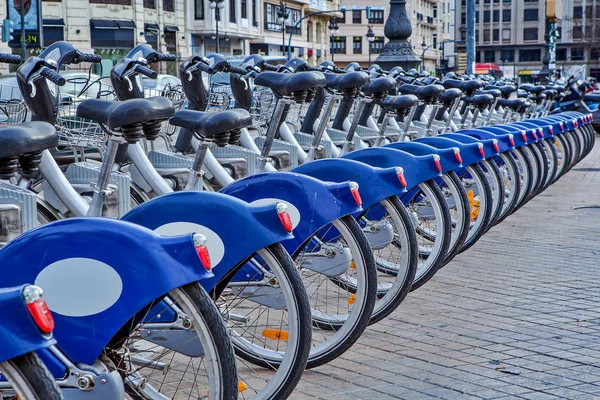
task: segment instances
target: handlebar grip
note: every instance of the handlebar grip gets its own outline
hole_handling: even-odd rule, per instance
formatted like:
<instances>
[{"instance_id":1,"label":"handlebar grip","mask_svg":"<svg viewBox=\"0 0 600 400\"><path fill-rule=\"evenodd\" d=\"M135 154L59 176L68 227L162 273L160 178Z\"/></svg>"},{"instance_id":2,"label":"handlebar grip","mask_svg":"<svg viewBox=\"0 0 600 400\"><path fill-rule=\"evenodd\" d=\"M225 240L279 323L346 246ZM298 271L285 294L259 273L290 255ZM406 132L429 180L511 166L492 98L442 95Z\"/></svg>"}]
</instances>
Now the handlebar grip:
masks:
<instances>
[{"instance_id":1,"label":"handlebar grip","mask_svg":"<svg viewBox=\"0 0 600 400\"><path fill-rule=\"evenodd\" d=\"M15 64L20 64L21 62L21 57L17 55L7 54L0 54L0 63Z\"/></svg>"},{"instance_id":2,"label":"handlebar grip","mask_svg":"<svg viewBox=\"0 0 600 400\"><path fill-rule=\"evenodd\" d=\"M157 72L154 71L150 69L139 64L135 64L134 71L140 74L148 77L154 79L156 79L158 75Z\"/></svg>"},{"instance_id":3,"label":"handlebar grip","mask_svg":"<svg viewBox=\"0 0 600 400\"><path fill-rule=\"evenodd\" d=\"M279 67L266 63L263 64L263 69L266 71L271 71L275 72L279 71Z\"/></svg>"},{"instance_id":4,"label":"handlebar grip","mask_svg":"<svg viewBox=\"0 0 600 400\"><path fill-rule=\"evenodd\" d=\"M44 77L59 86L64 86L66 83L66 79L59 74L53 70L47 67L45 67L40 71L40 75Z\"/></svg>"},{"instance_id":5,"label":"handlebar grip","mask_svg":"<svg viewBox=\"0 0 600 400\"><path fill-rule=\"evenodd\" d=\"M246 70L235 66L231 66L230 64L229 68L229 72L242 75L244 75L248 72Z\"/></svg>"},{"instance_id":6,"label":"handlebar grip","mask_svg":"<svg viewBox=\"0 0 600 400\"><path fill-rule=\"evenodd\" d=\"M314 71L321 72L321 69L318 67L314 67L307 65L305 65L306 72L307 71Z\"/></svg>"},{"instance_id":7,"label":"handlebar grip","mask_svg":"<svg viewBox=\"0 0 600 400\"><path fill-rule=\"evenodd\" d=\"M82 53L81 57L80 58L80 62L100 63L102 61L102 57L100 55L87 53Z\"/></svg>"},{"instance_id":8,"label":"handlebar grip","mask_svg":"<svg viewBox=\"0 0 600 400\"><path fill-rule=\"evenodd\" d=\"M175 61L177 60L177 56L173 54L161 54L157 57L157 61Z\"/></svg>"}]
</instances>

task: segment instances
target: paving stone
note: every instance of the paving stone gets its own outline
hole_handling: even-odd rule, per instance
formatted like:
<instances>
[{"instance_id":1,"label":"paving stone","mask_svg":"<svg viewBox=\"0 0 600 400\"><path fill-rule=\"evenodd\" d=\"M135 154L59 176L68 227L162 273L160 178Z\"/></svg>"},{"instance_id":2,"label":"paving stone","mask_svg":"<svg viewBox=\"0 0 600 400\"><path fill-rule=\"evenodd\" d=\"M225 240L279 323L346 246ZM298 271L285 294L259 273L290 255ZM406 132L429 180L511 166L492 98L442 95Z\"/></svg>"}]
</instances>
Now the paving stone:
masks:
<instances>
[{"instance_id":1,"label":"paving stone","mask_svg":"<svg viewBox=\"0 0 600 400\"><path fill-rule=\"evenodd\" d=\"M600 205L600 173L581 171L580 168L600 168L600 142L591 154L565 176L499 225L494 227L469 250L459 255L427 284L410 294L401 306L385 320L368 328L358 341L346 354L326 365L307 372L291 399L396 399L419 400L442 399L456 400L469 399L562 399L577 400L600 399L600 283L598 279L598 238L600 234L600 213L574 207ZM519 371L519 376L499 372L499 366Z\"/></svg>"}]
</instances>

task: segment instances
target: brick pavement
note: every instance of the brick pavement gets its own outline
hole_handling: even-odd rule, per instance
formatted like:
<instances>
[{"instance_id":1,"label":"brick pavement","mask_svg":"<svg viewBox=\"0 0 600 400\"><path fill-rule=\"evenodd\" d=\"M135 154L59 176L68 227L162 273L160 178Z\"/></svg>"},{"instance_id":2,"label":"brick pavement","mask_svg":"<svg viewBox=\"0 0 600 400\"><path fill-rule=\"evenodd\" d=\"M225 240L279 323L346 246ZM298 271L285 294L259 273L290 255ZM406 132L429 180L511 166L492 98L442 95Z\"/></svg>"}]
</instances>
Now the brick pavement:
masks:
<instances>
[{"instance_id":1,"label":"brick pavement","mask_svg":"<svg viewBox=\"0 0 600 400\"><path fill-rule=\"evenodd\" d=\"M367 329L355 346L343 356L328 365L306 372L292 399L498 399L570 399L577 400L600 399L600 282L598 278L600 267L600 208L574 208L600 205L600 143L595 150L570 172L545 192L485 235L474 247L459 256L423 287L411 294L398 310L387 319Z\"/></svg>"}]
</instances>

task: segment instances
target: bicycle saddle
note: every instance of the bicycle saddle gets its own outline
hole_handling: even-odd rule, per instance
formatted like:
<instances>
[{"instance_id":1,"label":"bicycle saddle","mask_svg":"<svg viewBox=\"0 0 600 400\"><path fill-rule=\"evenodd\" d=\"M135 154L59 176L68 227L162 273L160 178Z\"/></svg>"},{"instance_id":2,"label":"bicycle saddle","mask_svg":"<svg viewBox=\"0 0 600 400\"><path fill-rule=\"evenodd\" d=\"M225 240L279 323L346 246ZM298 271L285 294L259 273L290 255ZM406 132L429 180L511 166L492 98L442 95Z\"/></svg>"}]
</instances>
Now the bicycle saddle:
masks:
<instances>
[{"instance_id":1,"label":"bicycle saddle","mask_svg":"<svg viewBox=\"0 0 600 400\"><path fill-rule=\"evenodd\" d=\"M454 88L448 88L450 89L446 89L439 97L438 100L445 105L449 106L456 99L462 96L462 91L458 89Z\"/></svg>"},{"instance_id":2,"label":"bicycle saddle","mask_svg":"<svg viewBox=\"0 0 600 400\"><path fill-rule=\"evenodd\" d=\"M534 85L529 83L524 83L526 84L521 84L518 88L527 92L530 92L534 87Z\"/></svg>"},{"instance_id":3,"label":"bicycle saddle","mask_svg":"<svg viewBox=\"0 0 600 400\"><path fill-rule=\"evenodd\" d=\"M502 94L502 98L503 97L506 99L508 99L512 93L516 92L517 90L517 88L511 85L506 85L504 86L498 87L498 88Z\"/></svg>"},{"instance_id":4,"label":"bicycle saddle","mask_svg":"<svg viewBox=\"0 0 600 400\"><path fill-rule=\"evenodd\" d=\"M344 91L355 88L359 88L365 85L369 82L369 77L367 73L360 71L356 71L352 72L347 72L343 74L327 73L325 75L327 83L326 87L338 91Z\"/></svg>"},{"instance_id":5,"label":"bicycle saddle","mask_svg":"<svg viewBox=\"0 0 600 400\"><path fill-rule=\"evenodd\" d=\"M224 145L228 143L230 138L230 132L236 132L243 128L250 126L252 123L252 118L249 112L244 109L233 109L229 110L216 112L203 112L191 110L183 110L176 112L174 117L170 119L170 124L191 130L206 138L212 139L214 138L218 145Z\"/></svg>"},{"instance_id":6,"label":"bicycle saddle","mask_svg":"<svg viewBox=\"0 0 600 400\"><path fill-rule=\"evenodd\" d=\"M480 94L469 97L466 97L462 99L467 103L477 107L480 108L484 107L494 102L494 98L492 95L488 94Z\"/></svg>"},{"instance_id":7,"label":"bicycle saddle","mask_svg":"<svg viewBox=\"0 0 600 400\"><path fill-rule=\"evenodd\" d=\"M84 100L77 108L77 116L95 121L105 125L112 129L133 125L148 121L155 121L166 120L174 115L174 108L171 100L165 97L154 97L142 99L133 99L122 101L114 101L98 99L92 99Z\"/></svg>"},{"instance_id":8,"label":"bicycle saddle","mask_svg":"<svg viewBox=\"0 0 600 400\"><path fill-rule=\"evenodd\" d=\"M271 72L267 71L268 72L262 72L253 80L256 85L268 87L282 96L291 97L301 92L304 93L304 98L307 90L319 87L325 87L327 82L323 73L316 71L310 71L294 73L295 74Z\"/></svg>"},{"instance_id":9,"label":"bicycle saddle","mask_svg":"<svg viewBox=\"0 0 600 400\"><path fill-rule=\"evenodd\" d=\"M370 96L379 97L385 95L385 93L390 91L396 88L396 80L388 77L380 77L372 80L361 88L361 90L366 96Z\"/></svg>"},{"instance_id":10,"label":"bicycle saddle","mask_svg":"<svg viewBox=\"0 0 600 400\"><path fill-rule=\"evenodd\" d=\"M547 98L551 99L555 97L558 94L557 91L556 91L552 89L547 89L542 92ZM584 98L585 100L585 97Z\"/></svg>"},{"instance_id":11,"label":"bicycle saddle","mask_svg":"<svg viewBox=\"0 0 600 400\"><path fill-rule=\"evenodd\" d=\"M546 90L545 86L541 85L536 85L538 86L535 86L529 91L533 94L539 95L539 94L543 93L544 90Z\"/></svg>"},{"instance_id":12,"label":"bicycle saddle","mask_svg":"<svg viewBox=\"0 0 600 400\"><path fill-rule=\"evenodd\" d=\"M28 153L39 152L57 146L58 140L54 126L49 123L38 121L8 126L0 129L0 159L13 158L20 155Z\"/></svg>"},{"instance_id":13,"label":"bicycle saddle","mask_svg":"<svg viewBox=\"0 0 600 400\"><path fill-rule=\"evenodd\" d=\"M399 92L403 94L413 94L417 96L420 100L429 103L433 102L436 98L444 92L444 87L436 84L421 86L410 84L404 84L399 87Z\"/></svg>"},{"instance_id":14,"label":"bicycle saddle","mask_svg":"<svg viewBox=\"0 0 600 400\"><path fill-rule=\"evenodd\" d=\"M502 93L499 89L495 88L491 89L486 89L479 91L475 92L478 94L489 94L496 98L500 97L502 94Z\"/></svg>"},{"instance_id":15,"label":"bicycle saddle","mask_svg":"<svg viewBox=\"0 0 600 400\"><path fill-rule=\"evenodd\" d=\"M384 100L379 103L381 107L389 111L396 111L399 115L403 115L418 103L418 99L415 95L407 94L408 95L392 96L386 96Z\"/></svg>"},{"instance_id":16,"label":"bicycle saddle","mask_svg":"<svg viewBox=\"0 0 600 400\"><path fill-rule=\"evenodd\" d=\"M456 88L460 90L468 96L474 95L475 91L481 87L481 82L474 80L465 81L452 79L448 79L441 82L445 89L452 88Z\"/></svg>"},{"instance_id":17,"label":"bicycle saddle","mask_svg":"<svg viewBox=\"0 0 600 400\"><path fill-rule=\"evenodd\" d=\"M506 107L512 110L513 111L517 111L522 108L525 104L526 103L525 99L519 98L515 98L517 99L501 99L499 100L499 104L504 107Z\"/></svg>"}]
</instances>

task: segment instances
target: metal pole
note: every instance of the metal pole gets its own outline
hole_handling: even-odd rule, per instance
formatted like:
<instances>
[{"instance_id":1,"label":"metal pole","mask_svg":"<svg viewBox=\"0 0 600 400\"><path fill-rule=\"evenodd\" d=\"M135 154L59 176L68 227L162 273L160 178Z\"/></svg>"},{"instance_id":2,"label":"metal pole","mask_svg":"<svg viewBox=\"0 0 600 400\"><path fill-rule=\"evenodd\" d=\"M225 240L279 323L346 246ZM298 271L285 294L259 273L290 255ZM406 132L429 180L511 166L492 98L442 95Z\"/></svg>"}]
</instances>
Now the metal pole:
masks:
<instances>
[{"instance_id":1,"label":"metal pole","mask_svg":"<svg viewBox=\"0 0 600 400\"><path fill-rule=\"evenodd\" d=\"M288 39L288 61L291 57L291 47L292 35L295 30L300 24L303 20L312 16L315 15L330 13L343 12L343 10L339 9L341 10L336 10L318 11L310 13L306 15L297 21L290 32ZM333 59L333 51L332 53L332 61Z\"/></svg>"},{"instance_id":2,"label":"metal pole","mask_svg":"<svg viewBox=\"0 0 600 400\"><path fill-rule=\"evenodd\" d=\"M216 53L220 53L219 36L219 27L220 13L218 5L218 1L220 0L217 0L217 6L215 9L216 29Z\"/></svg>"},{"instance_id":3,"label":"metal pole","mask_svg":"<svg viewBox=\"0 0 600 400\"><path fill-rule=\"evenodd\" d=\"M467 59L466 74L474 74L475 54L475 31L476 9L475 0L467 0L467 41L466 45L467 53Z\"/></svg>"},{"instance_id":4,"label":"metal pole","mask_svg":"<svg viewBox=\"0 0 600 400\"><path fill-rule=\"evenodd\" d=\"M371 41L370 43L367 39L367 43L369 47L369 60L368 65L370 68L371 64Z\"/></svg>"},{"instance_id":5,"label":"metal pole","mask_svg":"<svg viewBox=\"0 0 600 400\"><path fill-rule=\"evenodd\" d=\"M331 39L335 36L330 36L330 47L332 62L334 62L334 54L335 52L333 46L332 48L332 44L333 40Z\"/></svg>"},{"instance_id":6,"label":"metal pole","mask_svg":"<svg viewBox=\"0 0 600 400\"><path fill-rule=\"evenodd\" d=\"M21 49L22 53L21 56L23 61L27 59L26 39L25 26L25 0L20 0L21 7L20 11L21 17Z\"/></svg>"}]
</instances>

